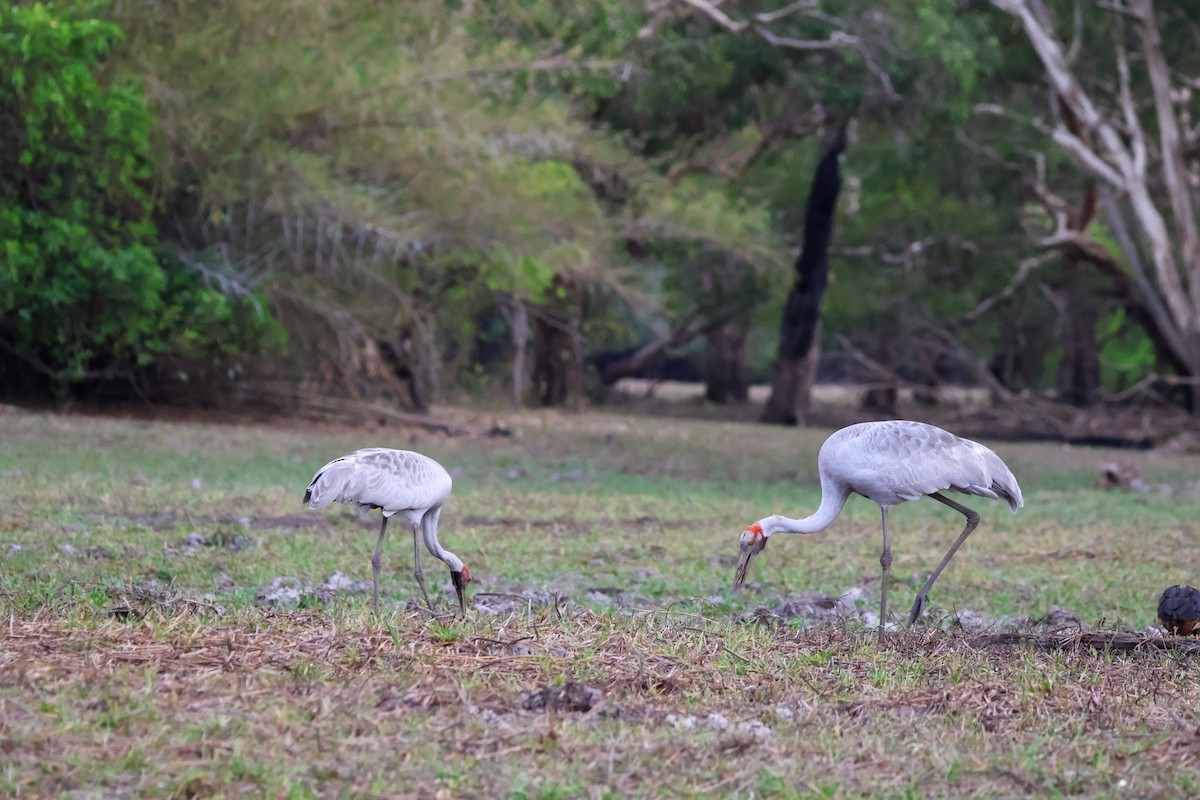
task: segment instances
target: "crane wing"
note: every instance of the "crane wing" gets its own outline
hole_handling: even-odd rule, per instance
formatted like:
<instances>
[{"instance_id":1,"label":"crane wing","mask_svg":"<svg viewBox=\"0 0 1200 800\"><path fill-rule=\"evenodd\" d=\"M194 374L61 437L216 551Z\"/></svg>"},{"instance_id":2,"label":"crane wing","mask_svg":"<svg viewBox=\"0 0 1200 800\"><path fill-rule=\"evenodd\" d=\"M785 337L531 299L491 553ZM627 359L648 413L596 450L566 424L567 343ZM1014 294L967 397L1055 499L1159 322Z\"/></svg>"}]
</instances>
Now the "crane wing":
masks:
<instances>
[{"instance_id":1,"label":"crane wing","mask_svg":"<svg viewBox=\"0 0 1200 800\"><path fill-rule=\"evenodd\" d=\"M1024 505L1018 482L1003 461L990 449L976 442L956 436L936 426L908 421L890 421L850 426L836 446L836 459L842 463L838 470L853 490L886 505L915 499L934 492L948 490L1006 501L1014 513Z\"/></svg>"},{"instance_id":2,"label":"crane wing","mask_svg":"<svg viewBox=\"0 0 1200 800\"><path fill-rule=\"evenodd\" d=\"M334 502L350 503L371 508L380 507L387 516L404 510L429 508L440 505L448 498L452 487L452 480L444 468L434 460L415 452L381 448L365 448L331 461L316 472L306 491L304 502L318 509Z\"/></svg>"}]
</instances>

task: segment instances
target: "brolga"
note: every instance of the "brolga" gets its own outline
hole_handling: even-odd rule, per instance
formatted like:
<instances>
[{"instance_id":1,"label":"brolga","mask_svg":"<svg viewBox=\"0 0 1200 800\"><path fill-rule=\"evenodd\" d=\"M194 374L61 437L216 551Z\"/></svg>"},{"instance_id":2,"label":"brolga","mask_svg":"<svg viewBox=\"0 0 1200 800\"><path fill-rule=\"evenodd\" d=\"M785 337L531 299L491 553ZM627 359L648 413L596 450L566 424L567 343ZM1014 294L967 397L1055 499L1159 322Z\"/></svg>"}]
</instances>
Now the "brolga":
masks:
<instances>
[{"instance_id":1,"label":"brolga","mask_svg":"<svg viewBox=\"0 0 1200 800\"><path fill-rule=\"evenodd\" d=\"M852 492L863 495L880 505L882 517L882 575L878 639L883 640L887 610L887 595L892 553L888 514L891 507L926 495L960 512L966 519L965 528L918 592L907 621L910 626L921 616L933 583L980 521L978 513L940 493L946 490L1006 501L1014 514L1024 505L1021 490L1011 471L991 449L927 423L897 420L855 424L833 433L822 446L818 456L818 470L822 493L820 505L814 514L799 520L773 515L747 526L741 537L741 555L734 581L735 590L743 584L752 558L764 550L770 537L777 533L810 534L820 532L836 520Z\"/></svg>"},{"instance_id":2,"label":"brolga","mask_svg":"<svg viewBox=\"0 0 1200 800\"><path fill-rule=\"evenodd\" d=\"M368 509L381 508L382 520L377 543L372 559L374 611L378 614L381 553L389 519L397 514L410 525L413 534L414 576L431 611L433 607L426 589L420 564L419 536L431 554L447 564L464 616L466 612L466 585L471 581L470 572L457 555L442 547L438 539L437 526L442 507L451 495L452 478L436 460L415 452L383 448L365 448L335 459L318 470L306 490L303 502L316 510L337 501Z\"/></svg>"}]
</instances>

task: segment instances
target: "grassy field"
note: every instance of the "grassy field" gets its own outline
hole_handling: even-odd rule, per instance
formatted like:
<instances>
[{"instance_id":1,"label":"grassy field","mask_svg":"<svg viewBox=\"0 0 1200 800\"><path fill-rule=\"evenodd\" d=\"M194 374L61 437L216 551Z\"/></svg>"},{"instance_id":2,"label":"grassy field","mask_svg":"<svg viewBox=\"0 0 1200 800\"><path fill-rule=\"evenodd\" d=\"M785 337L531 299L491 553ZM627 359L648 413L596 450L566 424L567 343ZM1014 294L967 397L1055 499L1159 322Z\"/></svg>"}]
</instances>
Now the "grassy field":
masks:
<instances>
[{"instance_id":1,"label":"grassy field","mask_svg":"<svg viewBox=\"0 0 1200 800\"><path fill-rule=\"evenodd\" d=\"M1200 794L1200 690L1197 657L1176 651L1114 652L1017 644L997 633L1061 607L1088 629L1146 631L1163 587L1195 580L1200 465L1194 456L995 443L1025 489L1026 508L1014 518L1001 504L975 499L984 521L934 588L926 620L880 645L855 615L878 607L879 508L858 497L826 534L778 538L753 565L747 592L729 592L741 528L768 513L808 514L818 501L814 456L827 431L782 430L742 424L546 412L503 416L514 437L458 437L403 431L151 422L10 412L0 422L0 797L532 797L715 796L758 797L1185 797ZM367 444L414 448L441 460L456 478L455 494L442 516L442 542L470 565L472 608L464 621L441 562L422 559L441 616L415 606L411 538L397 525L384 546L384 613L370 613L370 556L379 519L344 507L307 512L299 502L312 471L331 458ZM927 499L895 509L892 599L899 613L962 526L957 514ZM1095 489L1099 465L1116 457L1137 468L1152 486L1142 494ZM812 624L790 612L801 599L850 592L850 614L840 622ZM486 430L492 418L463 420Z\"/></svg>"}]
</instances>

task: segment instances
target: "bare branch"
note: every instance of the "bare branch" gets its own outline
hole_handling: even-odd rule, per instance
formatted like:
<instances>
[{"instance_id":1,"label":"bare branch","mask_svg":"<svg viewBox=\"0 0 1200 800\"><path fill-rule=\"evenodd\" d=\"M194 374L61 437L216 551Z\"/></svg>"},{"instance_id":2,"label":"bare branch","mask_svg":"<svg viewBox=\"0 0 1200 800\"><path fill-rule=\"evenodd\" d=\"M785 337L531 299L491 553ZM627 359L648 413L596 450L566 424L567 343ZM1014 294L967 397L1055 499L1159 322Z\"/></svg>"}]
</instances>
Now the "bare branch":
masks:
<instances>
[{"instance_id":1,"label":"bare branch","mask_svg":"<svg viewBox=\"0 0 1200 800\"><path fill-rule=\"evenodd\" d=\"M1140 252L1130 232L1124 216L1116 199L1111 192L1102 190L1102 197L1110 228L1113 232L1128 264L1128 270L1141 301L1157 327L1161 331L1168 349L1178 359L1182 359L1186 350L1171 321L1170 313L1147 275Z\"/></svg>"},{"instance_id":2,"label":"bare branch","mask_svg":"<svg viewBox=\"0 0 1200 800\"><path fill-rule=\"evenodd\" d=\"M1139 13L1119 2L1110 2L1107 0L1096 0L1096 6L1103 9L1131 17L1135 19L1140 19Z\"/></svg>"},{"instance_id":3,"label":"bare branch","mask_svg":"<svg viewBox=\"0 0 1200 800\"><path fill-rule=\"evenodd\" d=\"M841 31L833 31L828 39L814 40L803 40L778 36L765 29L758 29L759 35L774 46L785 47L790 49L805 50L825 50L843 47L858 47L861 43L858 37L852 36Z\"/></svg>"},{"instance_id":4,"label":"bare branch","mask_svg":"<svg viewBox=\"0 0 1200 800\"><path fill-rule=\"evenodd\" d=\"M1200 286L1194 285L1192 298L1185 291L1175 250L1162 213L1156 205L1154 193L1136 167L1137 156L1125 144L1118 129L1101 115L1076 78L1067 68L1060 44L1029 4L1036 0L992 0L993 5L1019 18L1042 63L1051 84L1085 129L1096 133L1102 149L1099 153L1061 124L1054 129L1054 138L1080 165L1128 195L1142 233L1149 242L1158 286L1176 329L1194 334L1200 320ZM1160 129L1166 123L1175 134L1171 141L1178 157L1178 134L1169 95L1169 79L1153 19L1151 0L1130 0L1138 4L1130 10L1140 22L1144 54L1152 80L1162 82L1162 93L1169 119L1160 118ZM1200 263L1200 236L1195 241L1195 260L1185 260L1193 284L1200 283L1200 275L1195 274ZM1200 368L1200 353L1191 353L1185 360ZM1156 105L1162 102L1156 82ZM1149 66L1156 57L1159 62L1157 68ZM1189 214L1190 225L1195 226L1194 217Z\"/></svg>"},{"instance_id":5,"label":"bare branch","mask_svg":"<svg viewBox=\"0 0 1200 800\"><path fill-rule=\"evenodd\" d=\"M766 26L788 16L802 12L836 26L843 22L816 11L819 0L798 0L776 11L752 15L752 20L735 20L719 8L720 0L676 0L676 2L687 6L703 14L719 26L733 33L741 33L752 27L755 33L773 46L806 51L848 48L856 50L869 70L880 83L888 100L897 100L900 96L896 91L889 75L878 63L864 41L859 37L841 30L834 30L827 39L798 39L777 35ZM672 16L672 4L668 3L647 4L647 11L652 18L638 33L639 38L644 39L654 35L657 29Z\"/></svg>"},{"instance_id":6,"label":"bare branch","mask_svg":"<svg viewBox=\"0 0 1200 800\"><path fill-rule=\"evenodd\" d=\"M1086 126L1094 127L1100 124L1102 118L1094 105L1070 72L1060 45L1051 32L1044 26L1026 0L992 0L993 5L1005 12L1015 16L1021 21L1030 41L1046 69L1047 76L1056 92L1073 108Z\"/></svg>"},{"instance_id":7,"label":"bare branch","mask_svg":"<svg viewBox=\"0 0 1200 800\"><path fill-rule=\"evenodd\" d=\"M943 328L930 326L928 330L932 335L943 343L961 362L972 370L978 380L1003 402L1010 403L1016 400L1017 395L1006 387L994 376L984 360L962 342L950 331Z\"/></svg>"},{"instance_id":8,"label":"bare branch","mask_svg":"<svg viewBox=\"0 0 1200 800\"><path fill-rule=\"evenodd\" d=\"M702 12L715 22L728 30L736 33L740 32L749 26L749 22L741 21L736 22L721 11L714 5L704 0L680 0L683 2Z\"/></svg>"},{"instance_id":9,"label":"bare branch","mask_svg":"<svg viewBox=\"0 0 1200 800\"><path fill-rule=\"evenodd\" d=\"M1125 188L1125 179L1122 174L1111 166L1099 155L1071 132L1062 124L1053 128L1052 137L1054 141L1076 160L1078 164L1097 177L1116 188Z\"/></svg>"},{"instance_id":10,"label":"bare branch","mask_svg":"<svg viewBox=\"0 0 1200 800\"><path fill-rule=\"evenodd\" d=\"M901 379L895 369L889 369L878 361L867 356L860 348L856 347L848 337L843 334L837 334L835 337L841 346L872 375L889 385L896 383L908 383Z\"/></svg>"},{"instance_id":11,"label":"bare branch","mask_svg":"<svg viewBox=\"0 0 1200 800\"><path fill-rule=\"evenodd\" d=\"M819 0L796 0L798 1L773 12L755 14L754 18L758 23L765 24L769 24L790 15L802 10L815 8L818 4Z\"/></svg>"},{"instance_id":12,"label":"bare branch","mask_svg":"<svg viewBox=\"0 0 1200 800\"><path fill-rule=\"evenodd\" d=\"M840 31L833 31L826 40L803 40L777 36L767 29L756 26L755 30L763 39L774 46L800 50L825 50L848 47L858 51L868 69L880 82L888 99L896 100L901 97L895 90L889 75L878 64L860 37Z\"/></svg>"},{"instance_id":13,"label":"bare branch","mask_svg":"<svg viewBox=\"0 0 1200 800\"><path fill-rule=\"evenodd\" d=\"M1072 35L1072 39L1065 55L1066 63L1074 63L1082 44L1082 8L1080 2L1076 1L1073 7L1072 23L1073 21Z\"/></svg>"},{"instance_id":14,"label":"bare branch","mask_svg":"<svg viewBox=\"0 0 1200 800\"><path fill-rule=\"evenodd\" d=\"M1191 292L1193 330L1200 315L1200 276L1196 273L1200 265L1200 229L1197 225L1186 165L1183 158L1179 129L1171 96L1170 72L1163 53L1161 39L1154 16L1151 0L1129 0L1132 8L1139 16L1138 32L1143 56L1153 91L1159 132L1163 174L1177 232L1180 239L1180 250L1183 264L1190 272L1189 288Z\"/></svg>"},{"instance_id":15,"label":"bare branch","mask_svg":"<svg viewBox=\"0 0 1200 800\"><path fill-rule=\"evenodd\" d=\"M632 376L667 350L685 345L700 336L705 335L743 313L745 308L738 306L709 319L700 319L697 314L691 314L678 323L667 334L642 346L627 356L606 366L602 371L601 380L607 387L620 379Z\"/></svg>"},{"instance_id":16,"label":"bare branch","mask_svg":"<svg viewBox=\"0 0 1200 800\"><path fill-rule=\"evenodd\" d=\"M1136 112L1136 108L1130 87L1130 76L1127 56L1123 46L1117 45L1117 61L1119 80L1119 98L1127 130L1130 136L1133 159L1132 163L1134 174L1138 179L1145 179L1147 155L1145 133Z\"/></svg>"},{"instance_id":17,"label":"bare branch","mask_svg":"<svg viewBox=\"0 0 1200 800\"><path fill-rule=\"evenodd\" d=\"M798 114L793 108L787 108L770 123L755 142L740 149L735 153L715 163L705 163L694 159L686 162L690 169L722 176L739 182L776 141L806 137L830 123L827 111L818 103L802 114ZM681 170L674 168L668 178L672 182L677 181Z\"/></svg>"},{"instance_id":18,"label":"bare branch","mask_svg":"<svg viewBox=\"0 0 1200 800\"><path fill-rule=\"evenodd\" d=\"M1057 253L1048 251L1022 260L1009 283L998 293L985 298L977 304L975 308L965 314L948 327L952 330L958 330L973 323L997 305L1011 298L1016 291L1032 271L1059 257Z\"/></svg>"}]
</instances>

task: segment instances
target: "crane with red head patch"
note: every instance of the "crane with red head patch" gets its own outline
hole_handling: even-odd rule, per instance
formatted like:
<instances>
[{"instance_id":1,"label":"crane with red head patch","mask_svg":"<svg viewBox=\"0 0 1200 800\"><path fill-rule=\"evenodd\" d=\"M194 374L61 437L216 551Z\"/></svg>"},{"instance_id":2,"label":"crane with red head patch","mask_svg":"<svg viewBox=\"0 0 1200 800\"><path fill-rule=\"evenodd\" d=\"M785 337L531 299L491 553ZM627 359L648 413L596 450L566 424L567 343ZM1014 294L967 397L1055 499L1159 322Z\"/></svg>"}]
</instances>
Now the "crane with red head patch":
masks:
<instances>
[{"instance_id":1,"label":"crane with red head patch","mask_svg":"<svg viewBox=\"0 0 1200 800\"><path fill-rule=\"evenodd\" d=\"M908 619L909 626L919 618L926 604L931 586L981 519L976 512L940 494L945 490L1005 501L1013 513L1023 506L1023 496L1014 475L999 457L984 445L954 435L936 426L912 421L894 420L853 424L834 433L823 443L818 456L818 471L822 493L817 512L800 520L774 515L749 525L741 536L741 556L735 573L734 590L744 583L751 560L765 549L768 539L775 533L813 534L822 531L836 520L850 495L857 493L875 501L881 507L883 544L881 557L882 577L878 637L882 641L887 612L887 594L892 554L888 514L892 506L927 495L965 515L966 526L917 594Z\"/></svg>"},{"instance_id":2,"label":"crane with red head patch","mask_svg":"<svg viewBox=\"0 0 1200 800\"><path fill-rule=\"evenodd\" d=\"M766 549L767 540L761 524L756 522L746 527L741 537L741 556L735 574L734 588L739 588L744 583L751 559Z\"/></svg>"}]
</instances>

